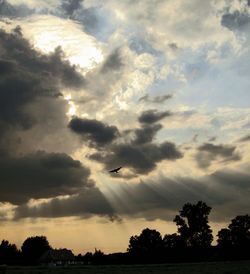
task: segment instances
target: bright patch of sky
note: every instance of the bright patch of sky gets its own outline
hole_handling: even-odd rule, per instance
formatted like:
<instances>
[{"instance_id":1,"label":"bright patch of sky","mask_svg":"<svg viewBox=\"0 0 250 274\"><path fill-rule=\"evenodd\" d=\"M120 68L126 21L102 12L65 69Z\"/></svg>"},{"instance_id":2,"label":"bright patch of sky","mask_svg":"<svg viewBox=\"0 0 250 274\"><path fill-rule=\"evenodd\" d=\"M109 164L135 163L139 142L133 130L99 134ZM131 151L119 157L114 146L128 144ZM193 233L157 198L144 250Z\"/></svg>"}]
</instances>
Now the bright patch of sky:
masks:
<instances>
[{"instance_id":1,"label":"bright patch of sky","mask_svg":"<svg viewBox=\"0 0 250 274\"><path fill-rule=\"evenodd\" d=\"M101 53L100 44L98 44L94 38L83 32L80 25L71 21L62 19L54 16L46 15L40 15L38 16L33 16L23 22L21 21L16 22L23 26L24 35L29 38L34 45L34 47L40 50L45 53L50 53L54 51L56 47L61 47L65 53L65 57L69 60L71 64L78 65L83 69L88 70L103 60L102 51Z\"/></svg>"}]
</instances>

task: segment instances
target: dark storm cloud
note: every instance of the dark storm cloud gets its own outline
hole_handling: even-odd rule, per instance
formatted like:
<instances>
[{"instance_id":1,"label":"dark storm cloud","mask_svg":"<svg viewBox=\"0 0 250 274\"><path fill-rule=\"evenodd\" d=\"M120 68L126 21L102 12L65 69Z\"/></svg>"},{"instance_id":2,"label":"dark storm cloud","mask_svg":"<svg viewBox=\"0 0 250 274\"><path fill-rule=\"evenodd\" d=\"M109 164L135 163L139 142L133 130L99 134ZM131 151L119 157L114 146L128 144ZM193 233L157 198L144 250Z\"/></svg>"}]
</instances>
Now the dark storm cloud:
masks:
<instances>
[{"instance_id":1,"label":"dark storm cloud","mask_svg":"<svg viewBox=\"0 0 250 274\"><path fill-rule=\"evenodd\" d=\"M90 155L90 159L98 161L105 164L107 170L108 170L115 166L121 166L131 168L135 174L146 174L156 168L157 163L163 160L170 160L172 161L183 157L182 153L177 148L174 143L169 142L165 142L161 144L156 144L148 143L140 145L130 144L123 144L113 145L108 152L98 152Z\"/></svg>"},{"instance_id":2,"label":"dark storm cloud","mask_svg":"<svg viewBox=\"0 0 250 274\"><path fill-rule=\"evenodd\" d=\"M43 55L31 48L30 44L20 35L6 33L2 30L0 30L0 48L1 46L0 61L1 78L0 87L1 94L0 109L0 119L7 121L19 119L23 115L28 116L25 110L25 106L31 102L45 96L53 96L59 93L60 84L74 88L80 87L84 82L84 80L68 62L62 60L63 54L59 47L52 55Z\"/></svg>"},{"instance_id":3,"label":"dark storm cloud","mask_svg":"<svg viewBox=\"0 0 250 274\"><path fill-rule=\"evenodd\" d=\"M234 170L227 169L223 170L220 170L215 172L210 176L211 180L219 181L221 186L231 187L235 189L239 188L240 189L243 191L249 189L250 189L250 180L249 182L250 176L248 170L236 171Z\"/></svg>"},{"instance_id":4,"label":"dark storm cloud","mask_svg":"<svg viewBox=\"0 0 250 274\"><path fill-rule=\"evenodd\" d=\"M140 123L148 124L152 124L161 120L164 118L172 115L169 111L161 112L156 111L158 110L153 109L152 110L148 110L143 112L142 113L139 117L138 119Z\"/></svg>"},{"instance_id":5,"label":"dark storm cloud","mask_svg":"<svg viewBox=\"0 0 250 274\"><path fill-rule=\"evenodd\" d=\"M1 60L0 58L0 74L3 75L9 73L14 70L15 64L13 61L5 60Z\"/></svg>"},{"instance_id":6,"label":"dark storm cloud","mask_svg":"<svg viewBox=\"0 0 250 274\"><path fill-rule=\"evenodd\" d=\"M249 23L250 22L250 18L249 14L245 12L243 13L242 13L238 11L234 11L233 13L227 13L222 16L221 21L222 26L226 27L231 30L241 30L245 28Z\"/></svg>"},{"instance_id":7,"label":"dark storm cloud","mask_svg":"<svg viewBox=\"0 0 250 274\"><path fill-rule=\"evenodd\" d=\"M44 217L49 218L71 216L76 216L80 217L85 218L91 217L93 215L108 216L111 218L115 218L114 211L109 203L101 191L95 187L82 189L79 194L70 196L69 198L65 198L61 199L59 198L55 198L48 202L45 202L39 205L34 207L30 207L26 205L22 205L17 208L15 212L15 219L30 217Z\"/></svg>"},{"instance_id":8,"label":"dark storm cloud","mask_svg":"<svg viewBox=\"0 0 250 274\"><path fill-rule=\"evenodd\" d=\"M94 143L99 146L101 146L109 144L113 141L118 137L119 133L118 129L114 126L110 126L103 123L99 121L93 119L93 120L74 117L69 123L69 128L84 139L90 141L90 143Z\"/></svg>"},{"instance_id":9,"label":"dark storm cloud","mask_svg":"<svg viewBox=\"0 0 250 274\"><path fill-rule=\"evenodd\" d=\"M117 49L109 55L105 61L102 67L101 72L105 73L109 71L119 71L123 65L122 60L121 54L119 49Z\"/></svg>"},{"instance_id":10,"label":"dark storm cloud","mask_svg":"<svg viewBox=\"0 0 250 274\"><path fill-rule=\"evenodd\" d=\"M79 88L84 82L83 77L67 62L62 60L63 54L59 47L55 52L49 55L44 55L34 50L28 42L20 35L14 33L10 33L0 30L0 45L1 49L0 58L0 69L1 73L0 90L1 97L0 104L0 124L7 128L11 126L20 126L25 129L31 127L36 121L34 113L30 113L30 105L35 102L42 101L47 97L52 97L57 98L60 93L60 89L61 85L73 88ZM58 99L58 108L65 108L64 103Z\"/></svg>"},{"instance_id":11,"label":"dark storm cloud","mask_svg":"<svg viewBox=\"0 0 250 274\"><path fill-rule=\"evenodd\" d=\"M79 162L64 153L55 153L37 150L43 139L47 145L44 149L48 149L49 143L56 144L62 132L69 131L67 127L68 120L66 114L67 110L67 103L62 97L61 88L65 87L76 89L85 83L83 77L67 62L63 60L63 52L58 48L53 54L45 55L33 49L29 43L18 32L10 33L0 30L0 70L1 74L0 83L0 150L1 154L0 163L1 168L0 173L0 201L15 204L25 203L31 198L51 198L59 195L74 194L84 187L89 187L89 179L90 171ZM53 149L57 150L56 145L52 145Z\"/></svg>"},{"instance_id":12,"label":"dark storm cloud","mask_svg":"<svg viewBox=\"0 0 250 274\"><path fill-rule=\"evenodd\" d=\"M9 202L15 204L20 204L26 202L31 198L49 198L60 195L73 194L77 192L81 188L88 185L88 179L90 172L87 168L83 167L79 161L74 160L68 155L61 153L48 153L40 151L35 153L16 158L4 157L0 159L1 170L0 175L0 183L1 187L0 200L2 202Z\"/></svg>"},{"instance_id":13,"label":"dark storm cloud","mask_svg":"<svg viewBox=\"0 0 250 274\"><path fill-rule=\"evenodd\" d=\"M243 137L238 141L242 142L246 142L250 141L250 135L247 135Z\"/></svg>"},{"instance_id":14,"label":"dark storm cloud","mask_svg":"<svg viewBox=\"0 0 250 274\"><path fill-rule=\"evenodd\" d=\"M81 3L82 5L83 0L63 0L61 6L64 11L65 11L66 15L71 16L72 16L75 11L81 8Z\"/></svg>"},{"instance_id":15,"label":"dark storm cloud","mask_svg":"<svg viewBox=\"0 0 250 274\"><path fill-rule=\"evenodd\" d=\"M53 138L58 138L60 132L66 135L67 127L67 119L66 114L68 110L68 105L61 95L61 88L69 87L67 88L77 89L84 84L84 79L68 62L63 60L63 53L59 47L52 54L46 55L34 50L27 40L17 33L8 33L0 29L0 69L1 73L0 86L0 94L1 98L0 103L0 150L4 150L11 154L26 153L28 147L29 151L40 149L47 150L47 146L39 145L46 140L51 143L55 141ZM37 140L34 140L34 131L36 132ZM25 133L26 137L22 137Z\"/></svg>"},{"instance_id":16,"label":"dark storm cloud","mask_svg":"<svg viewBox=\"0 0 250 274\"><path fill-rule=\"evenodd\" d=\"M147 174L156 168L157 163L166 160L174 161L175 160L183 157L182 152L178 149L174 143L166 142L159 144L153 143L155 137L158 131L162 128L162 124L155 124L158 120L162 119L166 116L171 115L167 112L161 112L151 111L149 112L144 112L139 118L140 122L142 123L140 128L128 130L120 133L116 127L106 125L99 121L85 119L73 118L69 124L70 128L81 136L86 140L90 141L90 145L94 146L98 149L103 146L101 151L88 155L90 159L104 164L105 168L109 170L116 166L121 166L130 168L133 174L128 176L131 178L140 174Z\"/></svg>"},{"instance_id":17,"label":"dark storm cloud","mask_svg":"<svg viewBox=\"0 0 250 274\"><path fill-rule=\"evenodd\" d=\"M200 168L205 168L209 167L214 160L220 160L224 162L229 161L237 161L241 159L240 155L236 152L236 146L224 145L223 144L219 145L215 145L211 143L206 143L198 147L198 152L196 155L196 159L198 164Z\"/></svg>"},{"instance_id":18,"label":"dark storm cloud","mask_svg":"<svg viewBox=\"0 0 250 274\"><path fill-rule=\"evenodd\" d=\"M150 97L147 93L146 95L138 99L139 103L141 101L152 103L159 104L166 102L165 101L170 99L174 97L173 96L172 94L168 94L152 97Z\"/></svg>"},{"instance_id":19,"label":"dark storm cloud","mask_svg":"<svg viewBox=\"0 0 250 274\"><path fill-rule=\"evenodd\" d=\"M133 143L138 145L139 144L143 144L152 142L155 136L160 129L162 129L162 125L160 124L155 124L151 125L146 125L139 129L134 130L135 138L133 141Z\"/></svg>"},{"instance_id":20,"label":"dark storm cloud","mask_svg":"<svg viewBox=\"0 0 250 274\"><path fill-rule=\"evenodd\" d=\"M220 145L215 145L211 143L206 143L202 145L198 148L199 151L208 152L214 155L219 155L225 157L231 157L234 152L236 148L237 147L232 146Z\"/></svg>"}]
</instances>

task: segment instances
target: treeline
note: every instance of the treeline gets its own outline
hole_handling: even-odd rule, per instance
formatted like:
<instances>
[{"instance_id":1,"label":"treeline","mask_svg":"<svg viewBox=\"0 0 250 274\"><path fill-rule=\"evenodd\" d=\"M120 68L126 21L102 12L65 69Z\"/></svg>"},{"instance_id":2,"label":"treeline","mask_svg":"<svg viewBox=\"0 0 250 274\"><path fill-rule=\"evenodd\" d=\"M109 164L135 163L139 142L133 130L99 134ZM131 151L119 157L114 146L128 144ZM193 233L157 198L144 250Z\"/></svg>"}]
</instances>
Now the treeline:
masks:
<instances>
[{"instance_id":1,"label":"treeline","mask_svg":"<svg viewBox=\"0 0 250 274\"><path fill-rule=\"evenodd\" d=\"M200 201L196 204L186 203L173 220L177 226L177 233L171 234L166 234L163 238L158 231L149 229L144 229L139 236L132 236L129 241L128 252L132 261L145 263L148 262L176 262L200 261L250 259L250 215L244 215L235 217L227 227L220 230L217 235L217 245L212 246L213 236L208 219L211 209L205 202Z\"/></svg>"},{"instance_id":2,"label":"treeline","mask_svg":"<svg viewBox=\"0 0 250 274\"><path fill-rule=\"evenodd\" d=\"M167 234L163 237L157 230L145 228L140 235L131 236L126 253L117 253L105 255L102 251L96 249L94 253L88 252L84 255L80 254L76 256L68 249L55 250L47 258L47 263L54 261L62 261L64 256L64 263L85 264L117 264L121 263L125 264L136 263L155 263L178 262L198 261L250 259L250 215L244 215L235 217L227 227L220 230L217 235L217 245L212 246L213 237L208 218L212 208L201 201L196 204L186 203L173 220L176 224L177 228L177 232L173 234ZM42 263L41 258L47 257L43 255L53 250L45 236L28 237L22 245L19 251L15 245L3 240L0 246L0 264L5 264L9 265L18 264L30 265Z\"/></svg>"},{"instance_id":3,"label":"treeline","mask_svg":"<svg viewBox=\"0 0 250 274\"><path fill-rule=\"evenodd\" d=\"M22 245L20 250L17 248L15 244L11 244L6 240L2 240L0 247L0 266L1 264L12 265L31 265L39 263L39 260L42 255L47 251L52 249L46 237L44 236L37 236L33 237L30 237L25 240Z\"/></svg>"}]
</instances>

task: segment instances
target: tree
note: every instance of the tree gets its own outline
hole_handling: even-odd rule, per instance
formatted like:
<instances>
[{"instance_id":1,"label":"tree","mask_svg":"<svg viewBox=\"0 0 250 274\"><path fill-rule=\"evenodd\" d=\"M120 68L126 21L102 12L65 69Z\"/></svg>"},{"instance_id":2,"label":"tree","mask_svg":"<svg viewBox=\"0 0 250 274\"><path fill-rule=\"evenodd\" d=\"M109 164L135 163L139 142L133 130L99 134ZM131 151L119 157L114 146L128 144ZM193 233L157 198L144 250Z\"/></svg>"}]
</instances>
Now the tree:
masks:
<instances>
[{"instance_id":1,"label":"tree","mask_svg":"<svg viewBox=\"0 0 250 274\"><path fill-rule=\"evenodd\" d=\"M17 260L19 256L19 252L15 244L10 244L9 241L5 240L2 240L0 247L0 264L11 264L16 263Z\"/></svg>"},{"instance_id":2,"label":"tree","mask_svg":"<svg viewBox=\"0 0 250 274\"><path fill-rule=\"evenodd\" d=\"M217 237L218 235L218 246L225 248L230 247L238 247L242 248L246 247L250 247L250 216L248 215L241 215L243 216L238 216L231 220L231 224L229 224L228 228L224 228L219 231Z\"/></svg>"},{"instance_id":3,"label":"tree","mask_svg":"<svg viewBox=\"0 0 250 274\"><path fill-rule=\"evenodd\" d=\"M37 263L38 259L47 251L51 249L52 249L46 237L44 236L37 236L33 237L30 237L26 239L22 245L21 249L23 254L25 258L29 264L33 264Z\"/></svg>"},{"instance_id":4,"label":"tree","mask_svg":"<svg viewBox=\"0 0 250 274\"><path fill-rule=\"evenodd\" d=\"M95 249L95 251L92 256L92 260L93 264L100 264L104 263L105 259L105 255L101 250Z\"/></svg>"},{"instance_id":5,"label":"tree","mask_svg":"<svg viewBox=\"0 0 250 274\"><path fill-rule=\"evenodd\" d=\"M163 239L163 244L165 249L180 249L184 247L185 245L185 244L181 236L176 234L176 233L172 234L166 234Z\"/></svg>"},{"instance_id":6,"label":"tree","mask_svg":"<svg viewBox=\"0 0 250 274\"><path fill-rule=\"evenodd\" d=\"M92 263L93 259L93 255L92 252L88 252L83 256L83 260L85 264L89 264Z\"/></svg>"},{"instance_id":7,"label":"tree","mask_svg":"<svg viewBox=\"0 0 250 274\"><path fill-rule=\"evenodd\" d=\"M211 210L211 207L207 206L204 202L200 201L196 204L192 204L188 203L183 206L182 210L180 210L180 215L176 215L174 221L178 228L178 232L183 241L187 247L199 247L203 248L211 246L211 243L213 239L212 232L208 223L208 216Z\"/></svg>"},{"instance_id":8,"label":"tree","mask_svg":"<svg viewBox=\"0 0 250 274\"><path fill-rule=\"evenodd\" d=\"M146 258L154 258L158 257L161 253L163 248L163 243L161 235L158 231L149 229L150 228L147 228L143 230L139 236L132 236L130 239L128 249L127 249L130 254L137 257Z\"/></svg>"},{"instance_id":9,"label":"tree","mask_svg":"<svg viewBox=\"0 0 250 274\"><path fill-rule=\"evenodd\" d=\"M222 248L228 248L232 247L232 240L231 233L230 229L226 228L224 228L220 230L217 235L218 239L217 240L218 246Z\"/></svg>"}]
</instances>

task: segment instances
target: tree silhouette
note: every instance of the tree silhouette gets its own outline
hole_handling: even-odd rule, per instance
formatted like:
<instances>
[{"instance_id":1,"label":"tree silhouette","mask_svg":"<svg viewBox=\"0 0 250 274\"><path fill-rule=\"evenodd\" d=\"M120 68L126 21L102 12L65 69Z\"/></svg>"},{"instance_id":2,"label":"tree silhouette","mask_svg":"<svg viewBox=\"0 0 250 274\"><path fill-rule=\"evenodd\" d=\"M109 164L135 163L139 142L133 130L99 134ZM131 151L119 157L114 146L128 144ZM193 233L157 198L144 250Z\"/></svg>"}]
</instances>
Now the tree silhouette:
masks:
<instances>
[{"instance_id":1,"label":"tree silhouette","mask_svg":"<svg viewBox=\"0 0 250 274\"><path fill-rule=\"evenodd\" d=\"M250 216L248 215L241 215L243 216L238 216L231 220L231 224L229 224L228 228L224 228L219 231L217 237L218 235L218 246L221 247L225 248L232 247L241 248L250 247Z\"/></svg>"},{"instance_id":2,"label":"tree silhouette","mask_svg":"<svg viewBox=\"0 0 250 274\"><path fill-rule=\"evenodd\" d=\"M183 249L181 248L185 247L185 242L184 242L182 237L180 236L175 233L173 234L166 234L163 239L163 244L165 249Z\"/></svg>"},{"instance_id":3,"label":"tree silhouette","mask_svg":"<svg viewBox=\"0 0 250 274\"><path fill-rule=\"evenodd\" d=\"M211 210L211 207L207 206L204 202L200 201L196 204L192 204L188 203L183 206L182 210L180 210L180 215L176 215L174 221L178 228L178 232L183 241L187 247L199 247L203 248L211 246L211 243L213 239L212 232L208 223L208 216Z\"/></svg>"},{"instance_id":4,"label":"tree silhouette","mask_svg":"<svg viewBox=\"0 0 250 274\"><path fill-rule=\"evenodd\" d=\"M101 250L95 249L95 251L92 256L92 260L93 264L101 264L105 262L105 255Z\"/></svg>"},{"instance_id":5,"label":"tree silhouette","mask_svg":"<svg viewBox=\"0 0 250 274\"><path fill-rule=\"evenodd\" d=\"M25 259L26 259L27 263L32 264L33 264L37 263L38 259L48 250L52 249L46 237L44 236L37 236L33 237L30 237L25 240L21 248L23 254Z\"/></svg>"},{"instance_id":6,"label":"tree silhouette","mask_svg":"<svg viewBox=\"0 0 250 274\"><path fill-rule=\"evenodd\" d=\"M231 233L230 229L226 228L224 228L220 230L217 235L218 239L217 240L218 246L222 248L228 248L232 247L232 240Z\"/></svg>"},{"instance_id":7,"label":"tree silhouette","mask_svg":"<svg viewBox=\"0 0 250 274\"><path fill-rule=\"evenodd\" d=\"M83 260L85 264L89 264L92 263L93 259L93 255L92 252L88 252L83 256Z\"/></svg>"},{"instance_id":8,"label":"tree silhouette","mask_svg":"<svg viewBox=\"0 0 250 274\"><path fill-rule=\"evenodd\" d=\"M19 256L19 252L15 244L10 244L9 241L5 240L2 240L0 247L0 264L11 264L16 263L17 260Z\"/></svg>"},{"instance_id":9,"label":"tree silhouette","mask_svg":"<svg viewBox=\"0 0 250 274\"><path fill-rule=\"evenodd\" d=\"M139 236L132 236L130 239L128 249L127 249L130 254L136 257L140 257L142 259L152 259L156 258L161 254L163 247L163 243L161 235L158 231L149 229L150 228L147 228L143 230Z\"/></svg>"}]
</instances>

